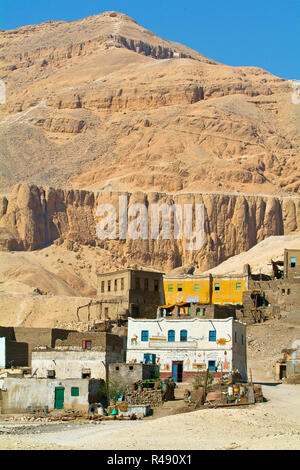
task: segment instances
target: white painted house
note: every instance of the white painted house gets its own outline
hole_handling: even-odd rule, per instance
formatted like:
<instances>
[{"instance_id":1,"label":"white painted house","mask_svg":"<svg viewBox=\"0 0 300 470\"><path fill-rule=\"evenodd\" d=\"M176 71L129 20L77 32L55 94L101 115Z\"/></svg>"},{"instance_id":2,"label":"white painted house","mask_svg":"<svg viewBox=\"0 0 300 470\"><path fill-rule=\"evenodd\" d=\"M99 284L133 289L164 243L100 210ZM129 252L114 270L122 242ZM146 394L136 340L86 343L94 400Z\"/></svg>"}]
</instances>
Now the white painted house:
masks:
<instances>
[{"instance_id":1,"label":"white painted house","mask_svg":"<svg viewBox=\"0 0 300 470\"><path fill-rule=\"evenodd\" d=\"M159 365L161 378L173 377L175 381L190 381L195 373L209 369L217 374L228 373L238 369L245 381L247 380L246 335L246 325L230 317L225 319L204 319L200 318L182 319L173 319L163 318L155 319L128 319L128 331L126 363L154 362Z\"/></svg>"}]
</instances>

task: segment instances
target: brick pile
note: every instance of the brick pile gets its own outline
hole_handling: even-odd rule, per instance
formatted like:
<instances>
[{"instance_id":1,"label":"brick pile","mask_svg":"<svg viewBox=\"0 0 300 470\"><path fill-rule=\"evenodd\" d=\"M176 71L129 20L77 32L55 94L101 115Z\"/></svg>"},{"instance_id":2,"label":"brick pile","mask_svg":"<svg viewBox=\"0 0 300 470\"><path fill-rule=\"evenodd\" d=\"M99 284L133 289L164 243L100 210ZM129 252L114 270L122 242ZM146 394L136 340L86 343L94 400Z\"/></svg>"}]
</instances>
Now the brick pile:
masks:
<instances>
[{"instance_id":1,"label":"brick pile","mask_svg":"<svg viewBox=\"0 0 300 470\"><path fill-rule=\"evenodd\" d=\"M150 405L151 408L155 408L163 405L162 393L161 390L145 389L141 391L130 392L132 393L126 393L125 400L126 402L133 405L139 405L146 404Z\"/></svg>"}]
</instances>

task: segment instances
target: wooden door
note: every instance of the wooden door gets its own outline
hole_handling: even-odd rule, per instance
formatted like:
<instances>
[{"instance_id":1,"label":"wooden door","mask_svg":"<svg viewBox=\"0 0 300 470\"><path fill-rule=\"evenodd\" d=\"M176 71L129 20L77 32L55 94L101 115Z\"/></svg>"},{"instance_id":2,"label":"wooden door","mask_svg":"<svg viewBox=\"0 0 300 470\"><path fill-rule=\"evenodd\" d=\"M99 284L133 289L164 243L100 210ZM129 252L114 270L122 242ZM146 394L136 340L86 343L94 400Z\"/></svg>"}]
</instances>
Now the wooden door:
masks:
<instances>
[{"instance_id":1,"label":"wooden door","mask_svg":"<svg viewBox=\"0 0 300 470\"><path fill-rule=\"evenodd\" d=\"M54 408L57 409L63 409L64 407L64 387L55 387L55 401Z\"/></svg>"}]
</instances>

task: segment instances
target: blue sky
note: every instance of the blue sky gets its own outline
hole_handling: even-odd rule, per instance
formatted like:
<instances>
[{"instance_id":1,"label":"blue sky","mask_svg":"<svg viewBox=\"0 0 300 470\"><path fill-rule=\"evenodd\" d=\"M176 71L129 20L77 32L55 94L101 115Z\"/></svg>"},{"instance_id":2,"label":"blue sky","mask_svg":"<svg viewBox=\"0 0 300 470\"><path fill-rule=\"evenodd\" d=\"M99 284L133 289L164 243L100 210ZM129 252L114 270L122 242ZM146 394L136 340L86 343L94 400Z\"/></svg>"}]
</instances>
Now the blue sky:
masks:
<instances>
[{"instance_id":1,"label":"blue sky","mask_svg":"<svg viewBox=\"0 0 300 470\"><path fill-rule=\"evenodd\" d=\"M12 29L28 24L36 24L50 20L61 20L70 21L106 11L116 11L125 13L134 18L140 25L166 39L182 43L215 60L231 65L245 65L261 67L281 77L291 79L300 79L300 0L190 0L185 2L176 0L152 0L148 2L141 0L114 1L88 0L1 0L0 9L0 29Z\"/></svg>"}]
</instances>

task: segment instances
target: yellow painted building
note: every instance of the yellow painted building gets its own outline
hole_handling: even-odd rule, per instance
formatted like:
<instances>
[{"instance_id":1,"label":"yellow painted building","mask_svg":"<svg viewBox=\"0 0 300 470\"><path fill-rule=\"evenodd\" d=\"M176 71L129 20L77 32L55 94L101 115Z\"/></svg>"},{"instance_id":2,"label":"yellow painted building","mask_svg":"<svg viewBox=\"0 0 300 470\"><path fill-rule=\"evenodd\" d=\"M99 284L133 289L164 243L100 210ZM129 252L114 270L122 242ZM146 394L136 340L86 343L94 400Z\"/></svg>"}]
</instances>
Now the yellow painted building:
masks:
<instances>
[{"instance_id":1,"label":"yellow painted building","mask_svg":"<svg viewBox=\"0 0 300 470\"><path fill-rule=\"evenodd\" d=\"M248 285L247 276L211 276L184 275L174 277L164 276L164 286L165 304L172 304L182 302L194 302L206 304L231 304L235 305L242 304L242 300L243 292L248 289Z\"/></svg>"}]
</instances>

